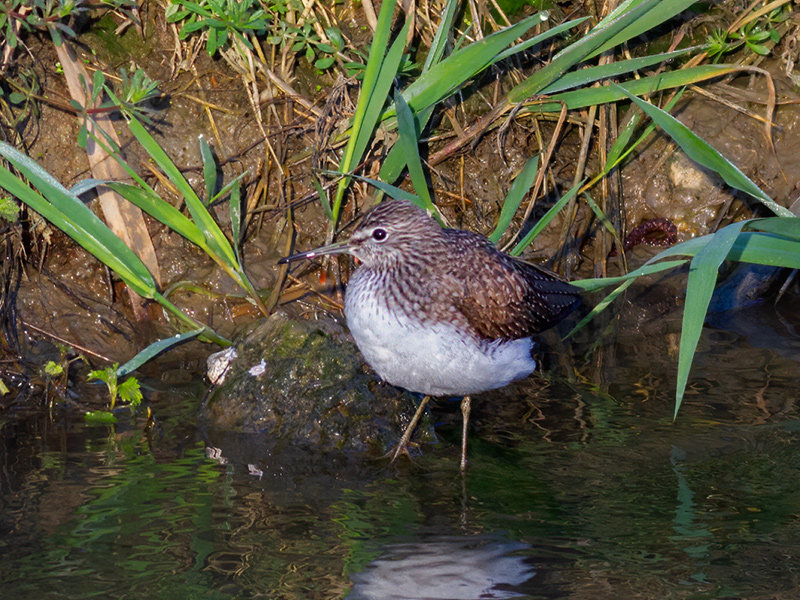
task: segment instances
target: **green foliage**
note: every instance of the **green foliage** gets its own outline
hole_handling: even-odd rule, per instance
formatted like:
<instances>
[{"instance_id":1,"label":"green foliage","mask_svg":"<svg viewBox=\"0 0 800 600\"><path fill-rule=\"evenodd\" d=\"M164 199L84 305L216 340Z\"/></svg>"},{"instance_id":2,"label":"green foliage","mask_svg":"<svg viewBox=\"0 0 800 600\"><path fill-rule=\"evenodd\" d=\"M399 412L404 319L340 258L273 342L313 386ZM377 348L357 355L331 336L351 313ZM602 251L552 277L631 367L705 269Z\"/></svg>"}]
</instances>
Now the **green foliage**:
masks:
<instances>
[{"instance_id":1,"label":"green foliage","mask_svg":"<svg viewBox=\"0 0 800 600\"><path fill-rule=\"evenodd\" d=\"M0 3L0 28L9 47L13 49L19 45L19 34L26 34L36 31L49 31L55 44L60 45L64 35L68 37L75 37L75 33L65 21L98 6L95 2L80 0L5 0ZM125 14L130 18L134 17L133 12L138 6L134 0L105 0L102 4L109 9L119 11Z\"/></svg>"},{"instance_id":2,"label":"green foliage","mask_svg":"<svg viewBox=\"0 0 800 600\"><path fill-rule=\"evenodd\" d=\"M305 9L299 0L289 0L271 3L271 8L276 14L270 33L267 37L268 43L285 48L290 48L292 52L304 55L309 64L320 70L326 70L334 64L337 54L344 50L344 38L339 28L333 27L325 28L325 34L331 43L323 42L314 27L315 21L313 17L304 20L298 24L288 22L285 17L290 5L301 15Z\"/></svg>"},{"instance_id":3,"label":"green foliage","mask_svg":"<svg viewBox=\"0 0 800 600\"><path fill-rule=\"evenodd\" d=\"M64 373L64 369L63 365L50 360L44 366L43 370L46 375L50 377L59 377Z\"/></svg>"},{"instance_id":4,"label":"green foliage","mask_svg":"<svg viewBox=\"0 0 800 600\"><path fill-rule=\"evenodd\" d=\"M770 51L770 47L766 43L777 44L782 37L774 26L786 20L791 14L791 10L788 6L784 5L776 8L762 18L750 21L732 33L721 29L714 30L707 41L707 51L711 60L718 61L724 56L744 46L757 55L766 56Z\"/></svg>"},{"instance_id":5,"label":"green foliage","mask_svg":"<svg viewBox=\"0 0 800 600\"><path fill-rule=\"evenodd\" d=\"M35 188L30 187L22 178L0 164L0 187L30 207L60 229L111 269L132 289L141 296L156 300L190 329L204 329L204 338L227 346L229 342L181 311L160 293L152 276L138 256L117 237L106 224L83 203L74 191L68 190L33 160L6 143L0 141L0 155L15 167Z\"/></svg>"},{"instance_id":6,"label":"green foliage","mask_svg":"<svg viewBox=\"0 0 800 600\"><path fill-rule=\"evenodd\" d=\"M6 194L0 194L0 218L9 222L16 222L18 219L20 209L18 205L13 201L11 197Z\"/></svg>"},{"instance_id":7,"label":"green foliage","mask_svg":"<svg viewBox=\"0 0 800 600\"><path fill-rule=\"evenodd\" d=\"M234 223L235 244L238 244L239 231L238 224L241 218L241 198L239 187L243 173L225 186L218 192L203 202L174 163L138 119L132 114L123 110L130 130L154 162L167 176L181 195L191 218L187 217L158 195L125 161L110 139L97 140L118 162L132 178L135 184L108 181L107 185L156 219L200 248L222 268L247 294L252 301L265 316L268 311L246 274L239 254L214 219L207 206L230 193L231 199L231 218ZM204 163L204 170L207 174L216 173L216 167L209 164L213 159L205 141L201 141L201 153ZM106 88L110 98L119 103L113 92ZM209 196L216 185L205 188ZM195 322L194 330L200 325Z\"/></svg>"},{"instance_id":8,"label":"green foliage","mask_svg":"<svg viewBox=\"0 0 800 600\"><path fill-rule=\"evenodd\" d=\"M303 54L308 62L321 71L332 67L338 54L343 51L345 44L341 31L334 26L324 30L329 42L323 41L315 28L316 20L312 15L306 15L307 11L301 0L271 0L265 3L254 0L202 0L195 2L188 0L172 0L166 10L167 21L183 23L179 35L182 40L200 32L207 34L206 49L210 57L229 46L234 38L250 51L254 48L247 36L265 36L268 43L288 49L297 54Z\"/></svg>"},{"instance_id":9,"label":"green foliage","mask_svg":"<svg viewBox=\"0 0 800 600\"><path fill-rule=\"evenodd\" d=\"M218 50L228 45L231 38L235 38L251 51L253 46L246 36L252 34L261 35L266 31L268 23L268 15L256 0L201 0L197 2L186 0L173 0L167 7L166 16L168 22L183 22L179 35L182 40L199 31L203 31L207 34L206 49L209 56L214 56Z\"/></svg>"},{"instance_id":10,"label":"green foliage","mask_svg":"<svg viewBox=\"0 0 800 600\"><path fill-rule=\"evenodd\" d=\"M580 328L598 313L603 310L638 277L684 264L689 260L664 260L677 256L691 256L679 354L675 409L676 416L683 398L694 354L703 326L709 304L722 262L728 260L800 269L800 219L775 202L720 153L666 112L625 92L628 96L694 160L709 169L718 173L730 187L745 192L779 216L765 219L755 219L734 223L714 233L679 244L661 252L639 269L622 277L584 280L573 283L588 290L619 284L617 288L602 302L595 307L574 329Z\"/></svg>"},{"instance_id":11,"label":"green foliage","mask_svg":"<svg viewBox=\"0 0 800 600\"><path fill-rule=\"evenodd\" d=\"M342 64L347 77L354 77L358 80L362 81L371 46L367 46L367 51L364 52L358 49L350 49L351 54L356 55L361 61L347 61ZM408 53L404 53L397 68L397 77L404 80L418 74L420 65L414 61Z\"/></svg>"},{"instance_id":12,"label":"green foliage","mask_svg":"<svg viewBox=\"0 0 800 600\"><path fill-rule=\"evenodd\" d=\"M78 143L81 148L86 148L88 141L88 125L93 115L118 110L134 115L145 123L152 124L150 114L154 111L146 104L160 95L157 81L151 80L141 68L137 68L135 72L129 76L125 68L121 68L119 88L113 101L98 102L104 90L111 90L103 72L99 69L94 72L91 87L81 78L88 101L88 106L84 107L74 99L69 102L83 118L78 134Z\"/></svg>"},{"instance_id":13,"label":"green foliage","mask_svg":"<svg viewBox=\"0 0 800 600\"><path fill-rule=\"evenodd\" d=\"M118 374L118 362L112 365L103 369L91 370L87 377L87 381L99 380L104 382L108 388L111 410L113 410L118 399L128 404L132 410L138 406L143 398L138 381L135 377L130 377L119 383Z\"/></svg>"}]
</instances>

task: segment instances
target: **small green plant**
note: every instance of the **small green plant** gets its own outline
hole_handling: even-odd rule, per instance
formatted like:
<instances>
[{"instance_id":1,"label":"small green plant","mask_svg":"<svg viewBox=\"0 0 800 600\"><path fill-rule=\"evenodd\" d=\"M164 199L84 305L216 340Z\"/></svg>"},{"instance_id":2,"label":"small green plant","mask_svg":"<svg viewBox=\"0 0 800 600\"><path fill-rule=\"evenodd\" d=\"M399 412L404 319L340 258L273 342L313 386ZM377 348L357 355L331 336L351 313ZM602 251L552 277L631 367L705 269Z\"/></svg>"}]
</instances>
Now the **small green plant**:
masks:
<instances>
[{"instance_id":1,"label":"small green plant","mask_svg":"<svg viewBox=\"0 0 800 600\"><path fill-rule=\"evenodd\" d=\"M784 5L776 8L763 18L750 21L735 31L731 32L716 28L709 37L707 44L707 52L713 61L718 61L725 55L745 46L757 55L766 56L771 50L765 43L770 42L774 45L780 41L781 36L775 26L788 19L789 13Z\"/></svg>"},{"instance_id":2,"label":"small green plant","mask_svg":"<svg viewBox=\"0 0 800 600\"><path fill-rule=\"evenodd\" d=\"M97 3L81 0L7 0L0 3L0 30L4 33L3 37L10 48L14 49L19 45L21 36L36 30L40 31L49 30L54 42L59 46L64 35L75 38L75 31L66 23L70 18L97 7ZM101 3L107 8L119 12L134 20L134 10L138 9L138 3L134 0L105 0Z\"/></svg>"},{"instance_id":3,"label":"small green plant","mask_svg":"<svg viewBox=\"0 0 800 600\"><path fill-rule=\"evenodd\" d=\"M234 38L252 51L253 47L247 36L252 34L261 35L265 33L268 25L268 15L256 0L201 0L197 2L186 0L173 0L167 7L166 16L168 22L183 22L179 34L181 41L200 30L207 34L206 49L209 56L214 56L218 50L224 48Z\"/></svg>"},{"instance_id":4,"label":"small green plant","mask_svg":"<svg viewBox=\"0 0 800 600\"><path fill-rule=\"evenodd\" d=\"M132 411L139 406L143 397L138 380L133 376L127 378L120 383L118 374L119 364L115 362L112 366L90 371L87 377L89 381L96 380L103 381L108 388L110 404L110 411L114 410L117 400L127 403Z\"/></svg>"},{"instance_id":5,"label":"small green plant","mask_svg":"<svg viewBox=\"0 0 800 600\"><path fill-rule=\"evenodd\" d=\"M63 400L67 387L70 365L74 362L82 360L86 361L82 353L70 358L70 354L74 355L74 351L71 347L61 344L56 344L59 351L59 361L49 360L41 367L40 372L46 384L47 390L54 390L57 397ZM52 405L55 399L52 395L46 393L50 403Z\"/></svg>"},{"instance_id":6,"label":"small green plant","mask_svg":"<svg viewBox=\"0 0 800 600\"><path fill-rule=\"evenodd\" d=\"M281 20L276 20L273 29L273 33L266 38L270 44L290 48L293 53L303 53L309 64L322 71L326 70L334 64L337 54L344 49L344 39L340 31L334 27L330 27L325 30L326 35L331 43L323 42L313 27L314 20L307 20L300 25L291 24Z\"/></svg>"},{"instance_id":7,"label":"small green plant","mask_svg":"<svg viewBox=\"0 0 800 600\"><path fill-rule=\"evenodd\" d=\"M86 149L88 141L88 125L93 115L117 111L136 116L140 120L148 124L153 124L150 116L154 111L146 104L159 96L158 82L150 79L142 69L138 68L129 76L125 68L121 68L119 88L113 101L109 100L99 103L98 101L103 92L111 89L102 70L95 70L91 87L81 77L81 81L85 88L88 106L84 107L74 99L70 101L71 106L83 117L81 127L78 133L78 143L80 147Z\"/></svg>"},{"instance_id":8,"label":"small green plant","mask_svg":"<svg viewBox=\"0 0 800 600\"><path fill-rule=\"evenodd\" d=\"M12 200L10 196L6 194L0 194L0 218L4 220L12 223L18 220L20 209L18 204Z\"/></svg>"},{"instance_id":9,"label":"small green plant","mask_svg":"<svg viewBox=\"0 0 800 600\"><path fill-rule=\"evenodd\" d=\"M65 370L63 365L51 360L44 364L43 370L44 374L50 377L58 377L64 374Z\"/></svg>"}]
</instances>

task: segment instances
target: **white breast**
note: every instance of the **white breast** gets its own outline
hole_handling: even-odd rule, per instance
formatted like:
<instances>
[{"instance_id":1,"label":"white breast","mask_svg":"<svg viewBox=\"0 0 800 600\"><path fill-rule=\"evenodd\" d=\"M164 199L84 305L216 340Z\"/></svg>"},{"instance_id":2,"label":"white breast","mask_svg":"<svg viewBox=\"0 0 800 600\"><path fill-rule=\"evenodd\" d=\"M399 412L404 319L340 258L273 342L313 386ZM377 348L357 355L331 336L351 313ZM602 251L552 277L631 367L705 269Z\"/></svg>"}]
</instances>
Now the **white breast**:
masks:
<instances>
[{"instance_id":1,"label":"white breast","mask_svg":"<svg viewBox=\"0 0 800 600\"><path fill-rule=\"evenodd\" d=\"M471 336L461 335L449 322L423 326L399 312L390 312L382 300L373 294L367 294L365 286L354 286L352 279L345 298L345 313L348 326L367 363L387 382L408 390L425 394L463 396L501 387L532 372L536 364L531 356L532 342L530 337L511 341L481 342Z\"/></svg>"}]
</instances>

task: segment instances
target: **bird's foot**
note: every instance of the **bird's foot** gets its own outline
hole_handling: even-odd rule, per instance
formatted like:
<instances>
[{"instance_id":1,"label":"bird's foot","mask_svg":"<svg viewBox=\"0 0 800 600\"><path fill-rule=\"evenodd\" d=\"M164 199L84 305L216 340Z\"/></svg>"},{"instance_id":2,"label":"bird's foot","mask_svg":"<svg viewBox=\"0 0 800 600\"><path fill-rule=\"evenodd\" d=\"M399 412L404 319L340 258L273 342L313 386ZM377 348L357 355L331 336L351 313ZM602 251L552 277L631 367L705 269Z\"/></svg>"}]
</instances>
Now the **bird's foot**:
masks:
<instances>
[{"instance_id":1,"label":"bird's foot","mask_svg":"<svg viewBox=\"0 0 800 600\"><path fill-rule=\"evenodd\" d=\"M425 396L420 403L411 421L404 431L403 435L395 448L386 455L393 454L389 463L393 463L401 453L403 453L410 457L407 448L410 442L410 439L418 423L429 400L429 396Z\"/></svg>"}]
</instances>

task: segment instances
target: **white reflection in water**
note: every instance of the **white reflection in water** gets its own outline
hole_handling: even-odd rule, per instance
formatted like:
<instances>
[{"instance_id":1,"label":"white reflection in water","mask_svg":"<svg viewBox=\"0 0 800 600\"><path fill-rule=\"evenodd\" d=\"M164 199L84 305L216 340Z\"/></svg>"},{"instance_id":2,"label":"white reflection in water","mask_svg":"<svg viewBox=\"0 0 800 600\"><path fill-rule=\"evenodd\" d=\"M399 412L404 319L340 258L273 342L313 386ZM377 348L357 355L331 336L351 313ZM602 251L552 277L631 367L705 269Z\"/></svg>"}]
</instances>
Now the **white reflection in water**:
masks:
<instances>
[{"instance_id":1,"label":"white reflection in water","mask_svg":"<svg viewBox=\"0 0 800 600\"><path fill-rule=\"evenodd\" d=\"M363 571L352 576L354 584L347 600L444 600L505 599L520 597L520 594L503 588L517 586L529 580L536 573L524 557L511 553L529 547L525 544L478 537L435 537L415 542L389 545L382 556L368 565Z\"/></svg>"}]
</instances>

